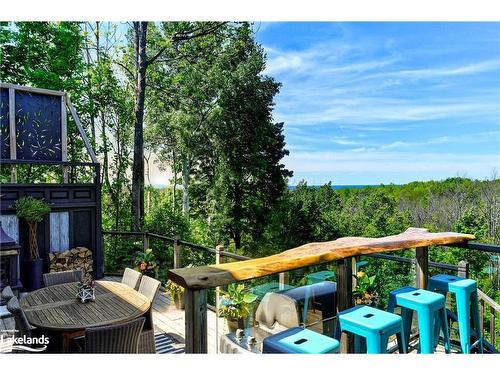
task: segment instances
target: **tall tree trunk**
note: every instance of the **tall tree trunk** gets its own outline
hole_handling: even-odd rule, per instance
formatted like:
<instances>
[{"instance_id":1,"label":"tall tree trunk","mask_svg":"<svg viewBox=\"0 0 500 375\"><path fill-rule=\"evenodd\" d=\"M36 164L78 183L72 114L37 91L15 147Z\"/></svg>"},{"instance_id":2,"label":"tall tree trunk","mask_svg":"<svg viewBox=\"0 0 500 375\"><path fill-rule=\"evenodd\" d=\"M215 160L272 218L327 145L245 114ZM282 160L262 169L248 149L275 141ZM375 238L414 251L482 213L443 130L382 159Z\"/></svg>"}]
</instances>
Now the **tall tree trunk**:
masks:
<instances>
[{"instance_id":1,"label":"tall tree trunk","mask_svg":"<svg viewBox=\"0 0 500 375\"><path fill-rule=\"evenodd\" d=\"M147 22L134 22L135 42L135 71L136 75L135 90L135 103L134 112L135 116L134 137L134 152L132 176L132 215L133 221L132 230L139 231L142 225L144 216L144 156L143 133L143 127L146 81L146 69L147 65L146 56L146 48Z\"/></svg>"},{"instance_id":2,"label":"tall tree trunk","mask_svg":"<svg viewBox=\"0 0 500 375\"><path fill-rule=\"evenodd\" d=\"M231 209L231 215L233 218L233 238L236 250L237 249L241 248L242 226L242 204L243 194L242 189L239 183L236 183L234 187L233 205Z\"/></svg>"},{"instance_id":3,"label":"tall tree trunk","mask_svg":"<svg viewBox=\"0 0 500 375\"><path fill-rule=\"evenodd\" d=\"M109 189L111 185L109 177L109 171L108 142L108 138L106 132L106 125L105 114L103 110L101 113L102 130L103 152L103 162L102 177L102 181L104 181L104 185Z\"/></svg>"},{"instance_id":4,"label":"tall tree trunk","mask_svg":"<svg viewBox=\"0 0 500 375\"><path fill-rule=\"evenodd\" d=\"M190 205L189 198L189 183L190 171L189 158L186 154L182 158L182 174L183 196L183 213L188 220L189 218Z\"/></svg>"},{"instance_id":5,"label":"tall tree trunk","mask_svg":"<svg viewBox=\"0 0 500 375\"><path fill-rule=\"evenodd\" d=\"M172 203L173 207L172 210L175 214L176 210L176 195L177 181L177 177L176 158L176 153L174 148L172 151L172 158L173 162L172 162L173 182L173 194Z\"/></svg>"},{"instance_id":6,"label":"tall tree trunk","mask_svg":"<svg viewBox=\"0 0 500 375\"><path fill-rule=\"evenodd\" d=\"M89 45L85 47L87 70L87 93L89 102L90 110L90 116L91 138L91 144L93 149L96 150L96 135L95 124L94 111L95 105L93 100L92 85L90 72L92 64L92 59ZM99 22L96 22L96 29L95 33L96 41L96 46L98 52L99 50ZM85 30L87 33L87 24L90 28L90 23L85 23Z\"/></svg>"}]
</instances>

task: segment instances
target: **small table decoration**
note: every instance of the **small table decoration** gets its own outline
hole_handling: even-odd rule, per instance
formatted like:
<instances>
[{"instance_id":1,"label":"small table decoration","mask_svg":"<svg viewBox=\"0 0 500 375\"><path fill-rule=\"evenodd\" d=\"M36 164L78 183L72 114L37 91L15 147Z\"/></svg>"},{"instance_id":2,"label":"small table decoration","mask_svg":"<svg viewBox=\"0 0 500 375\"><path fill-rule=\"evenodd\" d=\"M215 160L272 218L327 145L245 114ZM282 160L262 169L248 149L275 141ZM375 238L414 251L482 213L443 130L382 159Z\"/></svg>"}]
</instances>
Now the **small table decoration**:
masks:
<instances>
[{"instance_id":1,"label":"small table decoration","mask_svg":"<svg viewBox=\"0 0 500 375\"><path fill-rule=\"evenodd\" d=\"M84 283L82 282L78 283L76 298L80 300L81 303L85 303L89 301L95 301L95 283L92 279L92 281Z\"/></svg>"}]
</instances>

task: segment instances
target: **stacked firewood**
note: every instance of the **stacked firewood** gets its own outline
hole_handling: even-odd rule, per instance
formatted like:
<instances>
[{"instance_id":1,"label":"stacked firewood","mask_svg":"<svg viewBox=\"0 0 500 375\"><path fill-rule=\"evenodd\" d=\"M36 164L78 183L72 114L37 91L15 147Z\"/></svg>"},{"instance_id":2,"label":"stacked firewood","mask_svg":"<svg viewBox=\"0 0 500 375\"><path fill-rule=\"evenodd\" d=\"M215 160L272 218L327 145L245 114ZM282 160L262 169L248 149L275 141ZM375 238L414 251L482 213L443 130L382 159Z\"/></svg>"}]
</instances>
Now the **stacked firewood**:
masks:
<instances>
[{"instance_id":1,"label":"stacked firewood","mask_svg":"<svg viewBox=\"0 0 500 375\"><path fill-rule=\"evenodd\" d=\"M80 268L82 271L84 279L89 279L93 270L92 252L87 247L76 247L76 248L61 252L54 252L49 254L50 272L57 272L71 270Z\"/></svg>"}]
</instances>

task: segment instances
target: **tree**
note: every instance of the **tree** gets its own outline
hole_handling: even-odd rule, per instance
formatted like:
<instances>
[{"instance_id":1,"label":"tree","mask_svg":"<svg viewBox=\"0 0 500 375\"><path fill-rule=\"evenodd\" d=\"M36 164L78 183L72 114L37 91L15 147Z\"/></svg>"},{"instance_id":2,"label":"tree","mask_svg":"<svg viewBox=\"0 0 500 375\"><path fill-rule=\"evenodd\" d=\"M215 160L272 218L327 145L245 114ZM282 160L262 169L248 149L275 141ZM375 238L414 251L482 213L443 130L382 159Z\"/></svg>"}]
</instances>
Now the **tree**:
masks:
<instances>
[{"instance_id":1,"label":"tree","mask_svg":"<svg viewBox=\"0 0 500 375\"><path fill-rule=\"evenodd\" d=\"M182 210L185 217L189 220L190 208L190 182L193 171L197 164L200 152L207 143L211 116L217 108L217 84L215 77L218 72L216 63L222 50L222 46L229 38L235 26L224 25L219 27L216 33L211 33L191 39L179 46L176 53L182 57L174 64L170 62L159 62L149 70L148 82L151 87L147 100L149 121L147 141L154 149L161 164L170 166L174 175L173 181L174 191L176 188L178 171L181 171L182 188ZM182 24L170 26L170 33L178 33L185 28ZM173 199L177 198L174 193Z\"/></svg>"},{"instance_id":2,"label":"tree","mask_svg":"<svg viewBox=\"0 0 500 375\"><path fill-rule=\"evenodd\" d=\"M282 158L289 153L284 148L283 123L274 123L271 115L274 97L278 93L279 85L274 79L262 75L265 65L265 56L261 47L255 43L251 27L247 24L243 24L236 30L236 34L229 42L218 63L220 70L217 79L219 89L218 100L218 107L214 114L210 139L211 144L197 172L198 177L207 192L207 202L211 218L218 223L221 233L232 239L236 248L240 248L242 244L242 236L247 235L253 238L259 238L262 234L270 212L275 208L286 187L286 178L292 175L281 162Z\"/></svg>"},{"instance_id":3,"label":"tree","mask_svg":"<svg viewBox=\"0 0 500 375\"><path fill-rule=\"evenodd\" d=\"M84 90L83 73L84 65L82 55L83 37L77 22L22 22L10 23L2 22L0 26L0 81L55 90L64 91L70 94L78 113L85 113L86 107L82 105L81 100ZM70 160L83 160L85 154L83 142L79 136L76 126L70 117L68 124L68 154ZM42 166L37 170L39 174L43 174L50 167ZM31 173L32 167L28 166L27 179L32 177ZM20 175L18 180L24 180ZM24 170L20 166L18 171Z\"/></svg>"},{"instance_id":4,"label":"tree","mask_svg":"<svg viewBox=\"0 0 500 375\"><path fill-rule=\"evenodd\" d=\"M180 47L187 41L216 32L224 23L211 22L199 23L182 22L175 26L170 23L163 23L159 33L160 39L156 33L153 45L149 45L150 53L147 52L148 46L148 22L133 22L133 69L127 68L126 64L122 64L134 82L135 103L134 110L135 123L134 128L134 152L132 172L132 206L133 230L139 230L143 222L144 216L144 133L143 129L147 72L148 68L153 64L160 61L166 64L170 64L184 57L178 53Z\"/></svg>"}]
</instances>

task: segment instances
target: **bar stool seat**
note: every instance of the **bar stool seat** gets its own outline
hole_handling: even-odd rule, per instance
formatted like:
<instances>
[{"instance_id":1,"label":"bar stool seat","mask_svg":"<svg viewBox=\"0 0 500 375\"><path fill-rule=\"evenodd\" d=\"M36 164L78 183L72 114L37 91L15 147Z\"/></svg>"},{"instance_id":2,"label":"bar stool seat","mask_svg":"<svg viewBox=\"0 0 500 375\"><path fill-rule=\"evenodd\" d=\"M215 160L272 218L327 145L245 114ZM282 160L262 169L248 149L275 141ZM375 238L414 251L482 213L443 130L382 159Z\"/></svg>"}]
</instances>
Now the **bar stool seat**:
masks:
<instances>
[{"instance_id":1,"label":"bar stool seat","mask_svg":"<svg viewBox=\"0 0 500 375\"><path fill-rule=\"evenodd\" d=\"M456 297L456 302L458 323L460 340L462 353L469 354L472 348L478 346L480 353L483 353L483 342L482 333L480 328L478 299L477 288L477 282L473 280L451 275L446 275L440 274L429 279L428 288L429 290L441 293L446 297L447 292L454 293ZM471 345L470 341L472 327L475 331L477 340ZM471 328L471 314L473 325Z\"/></svg>"},{"instance_id":2,"label":"bar stool seat","mask_svg":"<svg viewBox=\"0 0 500 375\"><path fill-rule=\"evenodd\" d=\"M319 354L338 353L339 351L340 344L337 340L310 330L299 327L295 327L263 339L263 353L288 354Z\"/></svg>"},{"instance_id":3,"label":"bar stool seat","mask_svg":"<svg viewBox=\"0 0 500 375\"><path fill-rule=\"evenodd\" d=\"M366 352L369 354L379 354L387 352L387 347L389 336L396 334L400 353L406 353L406 341L403 332L403 325L401 316L367 306L361 305L343 311L339 313L339 324L340 332L349 332L355 334L355 353L365 352L363 345L362 339L366 340Z\"/></svg>"},{"instance_id":4,"label":"bar stool seat","mask_svg":"<svg viewBox=\"0 0 500 375\"><path fill-rule=\"evenodd\" d=\"M435 340L435 332L439 332L440 328L443 332L446 353L450 353L450 348L448 326L446 316L445 301L444 297L440 294L421 289L417 289L410 287L406 287L390 292L393 299L395 295L396 304L402 308L402 313L405 336L408 335L412 320L414 311L417 313L420 344L420 353L425 354L432 354L437 344ZM393 303L390 303L389 309L393 307Z\"/></svg>"}]
</instances>

